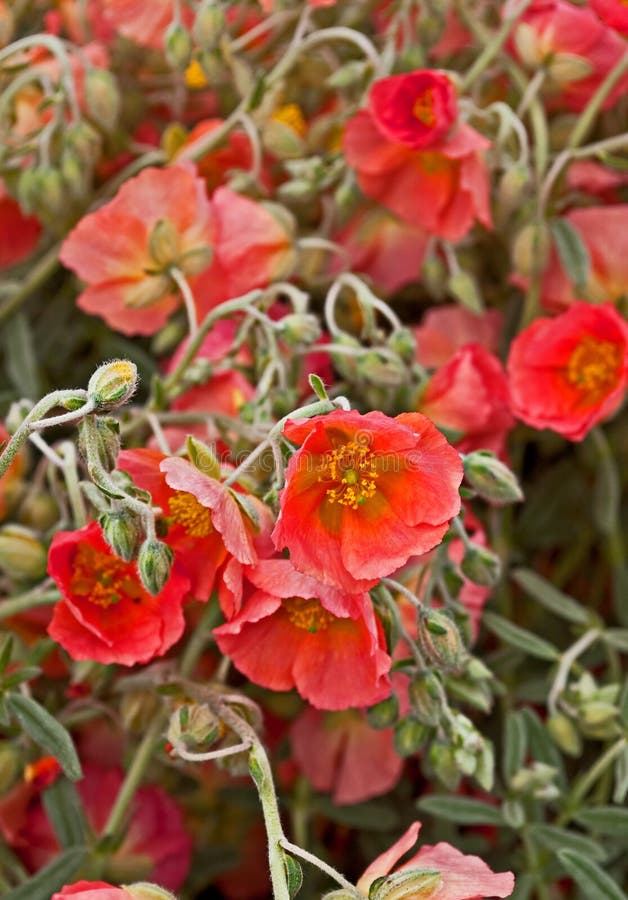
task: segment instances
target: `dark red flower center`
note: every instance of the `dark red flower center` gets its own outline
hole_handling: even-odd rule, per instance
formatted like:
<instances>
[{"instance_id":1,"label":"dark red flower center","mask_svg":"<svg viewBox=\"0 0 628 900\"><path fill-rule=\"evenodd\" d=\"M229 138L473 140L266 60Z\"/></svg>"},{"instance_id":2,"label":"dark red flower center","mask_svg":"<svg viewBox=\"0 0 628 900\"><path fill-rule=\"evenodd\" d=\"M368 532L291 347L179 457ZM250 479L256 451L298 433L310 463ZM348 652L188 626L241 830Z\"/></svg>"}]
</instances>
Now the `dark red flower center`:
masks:
<instances>
[{"instance_id":1,"label":"dark red flower center","mask_svg":"<svg viewBox=\"0 0 628 900\"><path fill-rule=\"evenodd\" d=\"M297 627L312 633L325 630L336 618L322 606L319 600L314 598L310 599L299 598L295 597L283 600L283 606L291 623Z\"/></svg>"},{"instance_id":2,"label":"dark red flower center","mask_svg":"<svg viewBox=\"0 0 628 900\"><path fill-rule=\"evenodd\" d=\"M169 507L170 515L174 522L181 525L188 534L193 537L207 537L213 530L211 515L211 510L199 503L195 496L187 492L177 492L169 501Z\"/></svg>"},{"instance_id":3,"label":"dark red flower center","mask_svg":"<svg viewBox=\"0 0 628 900\"><path fill-rule=\"evenodd\" d=\"M412 109L413 115L423 124L428 127L433 127L436 122L436 115L434 109L434 87L428 87L419 94L415 100Z\"/></svg>"},{"instance_id":4,"label":"dark red flower center","mask_svg":"<svg viewBox=\"0 0 628 900\"><path fill-rule=\"evenodd\" d=\"M327 489L326 494L331 504L337 502L341 505L356 509L376 494L376 480L379 474L375 466L375 456L367 444L351 441L344 445L326 453L322 461L322 472L318 481L331 482L336 486Z\"/></svg>"},{"instance_id":5,"label":"dark red flower center","mask_svg":"<svg viewBox=\"0 0 628 900\"><path fill-rule=\"evenodd\" d=\"M143 589L126 563L117 557L107 554L87 543L78 546L73 562L73 572L70 582L71 593L96 605L105 608L117 603L125 596L137 603L144 595Z\"/></svg>"},{"instance_id":6,"label":"dark red flower center","mask_svg":"<svg viewBox=\"0 0 628 900\"><path fill-rule=\"evenodd\" d=\"M573 350L567 364L566 375L568 382L579 390L592 402L596 402L616 386L618 382L622 356L619 346L611 342L587 336Z\"/></svg>"}]
</instances>

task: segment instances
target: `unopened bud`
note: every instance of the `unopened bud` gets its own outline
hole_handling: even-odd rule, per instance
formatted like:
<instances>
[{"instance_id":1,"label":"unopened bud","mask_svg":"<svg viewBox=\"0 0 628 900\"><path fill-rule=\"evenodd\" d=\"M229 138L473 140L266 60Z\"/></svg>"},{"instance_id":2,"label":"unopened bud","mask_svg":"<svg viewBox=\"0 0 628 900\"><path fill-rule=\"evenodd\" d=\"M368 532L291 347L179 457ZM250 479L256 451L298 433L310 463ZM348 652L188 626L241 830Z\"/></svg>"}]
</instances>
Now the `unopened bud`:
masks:
<instances>
[{"instance_id":1,"label":"unopened bud","mask_svg":"<svg viewBox=\"0 0 628 900\"><path fill-rule=\"evenodd\" d=\"M80 199L86 196L88 188L88 184L89 172L85 165L72 151L64 150L60 163L60 170L63 183L72 198Z\"/></svg>"},{"instance_id":2,"label":"unopened bud","mask_svg":"<svg viewBox=\"0 0 628 900\"><path fill-rule=\"evenodd\" d=\"M57 504L51 495L43 491L29 489L19 504L17 515L20 524L34 529L40 532L45 532L58 520L59 510Z\"/></svg>"},{"instance_id":3,"label":"unopened bud","mask_svg":"<svg viewBox=\"0 0 628 900\"><path fill-rule=\"evenodd\" d=\"M447 281L447 290L462 306L477 314L482 314L484 311L484 303L480 294L478 286L474 278L466 272L460 270L449 277Z\"/></svg>"},{"instance_id":4,"label":"unopened bud","mask_svg":"<svg viewBox=\"0 0 628 900\"><path fill-rule=\"evenodd\" d=\"M465 551L463 559L460 565L461 570L466 577L476 584L487 587L493 587L499 580L501 573L501 563L499 557L488 549L479 545L471 544Z\"/></svg>"},{"instance_id":5,"label":"unopened bud","mask_svg":"<svg viewBox=\"0 0 628 900\"><path fill-rule=\"evenodd\" d=\"M317 317L311 314L305 313L295 313L285 316L279 323L279 329L281 336L289 346L297 347L314 343L321 336L321 329Z\"/></svg>"},{"instance_id":6,"label":"unopened bud","mask_svg":"<svg viewBox=\"0 0 628 900\"><path fill-rule=\"evenodd\" d=\"M446 267L442 259L434 254L430 254L424 261L421 268L421 276L431 294L432 294L438 299L443 296L444 291L447 278L447 272Z\"/></svg>"},{"instance_id":7,"label":"unopened bud","mask_svg":"<svg viewBox=\"0 0 628 900\"><path fill-rule=\"evenodd\" d=\"M45 546L34 532L24 526L9 524L0 528L0 568L12 578L19 580L37 580L45 576L47 564L47 554Z\"/></svg>"},{"instance_id":8,"label":"unopened bud","mask_svg":"<svg viewBox=\"0 0 628 900\"><path fill-rule=\"evenodd\" d=\"M460 782L460 773L455 761L453 749L448 745L440 742L434 741L429 748L429 762L437 777L445 786L451 790L455 790L458 786Z\"/></svg>"},{"instance_id":9,"label":"unopened bud","mask_svg":"<svg viewBox=\"0 0 628 900\"><path fill-rule=\"evenodd\" d=\"M102 139L97 130L84 119L74 124L68 125L63 134L63 141L64 147L72 152L81 162L84 166L90 168L98 161L101 153Z\"/></svg>"},{"instance_id":10,"label":"unopened bud","mask_svg":"<svg viewBox=\"0 0 628 900\"><path fill-rule=\"evenodd\" d=\"M530 277L544 269L547 262L550 246L550 237L548 229L545 224L538 225L530 222L522 228L515 237L512 247L512 261L516 273L526 277Z\"/></svg>"},{"instance_id":11,"label":"unopened bud","mask_svg":"<svg viewBox=\"0 0 628 900\"><path fill-rule=\"evenodd\" d=\"M16 432L32 409L34 405L32 401L25 399L21 399L13 402L10 406L4 422L8 432L11 436Z\"/></svg>"},{"instance_id":12,"label":"unopened bud","mask_svg":"<svg viewBox=\"0 0 628 900\"><path fill-rule=\"evenodd\" d=\"M583 725L595 727L608 724L617 718L619 709L610 703L595 700L587 703L580 708L579 713L579 717Z\"/></svg>"},{"instance_id":13,"label":"unopened bud","mask_svg":"<svg viewBox=\"0 0 628 900\"><path fill-rule=\"evenodd\" d=\"M167 268L177 263L180 252L180 237L175 225L169 218L163 218L158 220L151 230L148 241L148 248L151 258L159 268Z\"/></svg>"},{"instance_id":14,"label":"unopened bud","mask_svg":"<svg viewBox=\"0 0 628 900\"><path fill-rule=\"evenodd\" d=\"M201 50L210 50L215 47L224 29L226 21L224 11L211 2L205 2L197 11L192 31L193 38Z\"/></svg>"},{"instance_id":15,"label":"unopened bud","mask_svg":"<svg viewBox=\"0 0 628 900\"><path fill-rule=\"evenodd\" d=\"M139 551L137 561L139 574L143 585L150 594L157 595L164 587L169 577L174 556L172 549L165 543L156 539L147 539L142 544Z\"/></svg>"},{"instance_id":16,"label":"unopened bud","mask_svg":"<svg viewBox=\"0 0 628 900\"><path fill-rule=\"evenodd\" d=\"M99 68L89 68L85 77L85 100L89 118L107 133L111 133L117 124L121 103L121 99L116 80L110 71Z\"/></svg>"},{"instance_id":17,"label":"unopened bud","mask_svg":"<svg viewBox=\"0 0 628 900\"><path fill-rule=\"evenodd\" d=\"M392 693L390 697L368 708L366 712L368 721L371 726L376 729L383 729L394 725L397 720L399 713L399 704L397 696Z\"/></svg>"},{"instance_id":18,"label":"unopened bud","mask_svg":"<svg viewBox=\"0 0 628 900\"><path fill-rule=\"evenodd\" d=\"M407 373L402 361L395 357L386 357L374 350L365 353L357 359L357 372L370 384L386 387L396 387L404 383L407 379Z\"/></svg>"},{"instance_id":19,"label":"unopened bud","mask_svg":"<svg viewBox=\"0 0 628 900\"><path fill-rule=\"evenodd\" d=\"M548 717L546 724L547 729L554 742L565 753L571 756L576 757L580 756L582 748L582 741L579 732L570 718L562 713L556 713Z\"/></svg>"},{"instance_id":20,"label":"unopened bud","mask_svg":"<svg viewBox=\"0 0 628 900\"><path fill-rule=\"evenodd\" d=\"M120 448L119 427L118 421L110 417L98 416L93 421L94 441L98 460L105 471L110 472L115 469ZM79 450L84 458L88 460L88 455L84 430L80 428L79 437Z\"/></svg>"},{"instance_id":21,"label":"unopened bud","mask_svg":"<svg viewBox=\"0 0 628 900\"><path fill-rule=\"evenodd\" d=\"M288 203L308 203L317 195L316 187L308 180L301 178L295 178L281 184L278 188L278 196L284 201Z\"/></svg>"},{"instance_id":22,"label":"unopened bud","mask_svg":"<svg viewBox=\"0 0 628 900\"><path fill-rule=\"evenodd\" d=\"M412 715L409 715L399 720L395 726L394 733L394 743L397 754L403 758L410 756L416 753L426 741L430 732L429 728Z\"/></svg>"},{"instance_id":23,"label":"unopened bud","mask_svg":"<svg viewBox=\"0 0 628 900\"><path fill-rule=\"evenodd\" d=\"M442 711L442 688L437 675L429 669L425 669L417 674L410 683L408 690L409 701L417 718L426 725L437 725L440 719Z\"/></svg>"},{"instance_id":24,"label":"unopened bud","mask_svg":"<svg viewBox=\"0 0 628 900\"><path fill-rule=\"evenodd\" d=\"M40 167L34 171L35 178L32 189L34 193L35 204L35 211L43 216L55 218L67 210L67 191L60 171L51 167Z\"/></svg>"},{"instance_id":25,"label":"unopened bud","mask_svg":"<svg viewBox=\"0 0 628 900\"><path fill-rule=\"evenodd\" d=\"M140 521L136 515L128 510L123 509L118 511L104 513L99 520L105 539L115 554L128 563L135 558L143 535L143 529Z\"/></svg>"},{"instance_id":26,"label":"unopened bud","mask_svg":"<svg viewBox=\"0 0 628 900\"><path fill-rule=\"evenodd\" d=\"M530 174L527 168L521 165L514 165L503 173L498 183L496 205L501 221L507 220L510 215L517 210L522 200L526 188L530 181Z\"/></svg>"},{"instance_id":27,"label":"unopened bud","mask_svg":"<svg viewBox=\"0 0 628 900\"><path fill-rule=\"evenodd\" d=\"M341 66L325 79L325 85L333 90L345 88L360 84L364 79L368 64L361 60L354 60Z\"/></svg>"},{"instance_id":28,"label":"unopened bud","mask_svg":"<svg viewBox=\"0 0 628 900\"><path fill-rule=\"evenodd\" d=\"M183 741L190 749L203 746L208 747L223 734L223 727L220 721L212 711L206 705L198 704L186 704L177 708L171 716L167 733L167 740L175 746Z\"/></svg>"},{"instance_id":29,"label":"unopened bud","mask_svg":"<svg viewBox=\"0 0 628 900\"><path fill-rule=\"evenodd\" d=\"M430 660L445 669L458 670L463 663L466 656L466 651L459 630L453 621L444 613L431 609L427 614L419 619L418 637L420 645Z\"/></svg>"},{"instance_id":30,"label":"unopened bud","mask_svg":"<svg viewBox=\"0 0 628 900\"><path fill-rule=\"evenodd\" d=\"M93 401L99 411L107 411L128 402L136 390L138 379L137 367L130 360L118 359L104 364L98 367L89 380L87 388L89 399Z\"/></svg>"},{"instance_id":31,"label":"unopened bud","mask_svg":"<svg viewBox=\"0 0 628 900\"><path fill-rule=\"evenodd\" d=\"M403 869L390 875L381 877L375 880L369 888L369 900L420 900L431 897L443 884L440 872L436 870L412 867Z\"/></svg>"},{"instance_id":32,"label":"unopened bud","mask_svg":"<svg viewBox=\"0 0 628 900\"><path fill-rule=\"evenodd\" d=\"M408 328L403 327L395 330L388 339L387 343L388 347L402 359L407 362L414 360L416 353L416 340L412 331Z\"/></svg>"},{"instance_id":33,"label":"unopened bud","mask_svg":"<svg viewBox=\"0 0 628 900\"><path fill-rule=\"evenodd\" d=\"M168 62L173 68L181 71L185 70L190 62L192 51L192 42L190 34L181 24L173 22L168 28L165 34L165 52Z\"/></svg>"},{"instance_id":34,"label":"unopened bud","mask_svg":"<svg viewBox=\"0 0 628 900\"><path fill-rule=\"evenodd\" d=\"M137 882L130 885L124 885L124 890L135 900L177 900L176 896L166 889L154 884L146 882Z\"/></svg>"},{"instance_id":35,"label":"unopened bud","mask_svg":"<svg viewBox=\"0 0 628 900\"><path fill-rule=\"evenodd\" d=\"M517 479L512 471L489 451L479 450L470 453L464 457L463 463L465 476L470 485L474 488L481 497L489 502L499 505L523 500L523 494Z\"/></svg>"}]
</instances>

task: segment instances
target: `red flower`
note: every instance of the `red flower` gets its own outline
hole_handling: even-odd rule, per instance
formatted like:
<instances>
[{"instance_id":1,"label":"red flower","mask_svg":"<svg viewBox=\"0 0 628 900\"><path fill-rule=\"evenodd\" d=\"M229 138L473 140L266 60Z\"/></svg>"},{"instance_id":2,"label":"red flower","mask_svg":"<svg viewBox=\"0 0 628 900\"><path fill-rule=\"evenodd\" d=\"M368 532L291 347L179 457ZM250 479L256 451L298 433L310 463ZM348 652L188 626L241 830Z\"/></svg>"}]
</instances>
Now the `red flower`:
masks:
<instances>
[{"instance_id":1,"label":"red flower","mask_svg":"<svg viewBox=\"0 0 628 900\"><path fill-rule=\"evenodd\" d=\"M590 0L590 6L603 22L624 36L628 35L628 5L622 0Z\"/></svg>"},{"instance_id":2,"label":"red flower","mask_svg":"<svg viewBox=\"0 0 628 900\"><path fill-rule=\"evenodd\" d=\"M481 152L491 144L469 125L456 125L456 105L453 87L447 76L428 70L415 72L383 79L374 84L369 95L369 108L358 112L347 124L343 144L349 165L356 169L358 182L364 194L396 213L401 219L434 235L455 241L466 235L476 218L489 228L492 224L489 202L488 178Z\"/></svg>"},{"instance_id":3,"label":"red flower","mask_svg":"<svg viewBox=\"0 0 628 900\"><path fill-rule=\"evenodd\" d=\"M61 891L53 894L50 900L61 900L66 897L71 896L76 900L133 900L132 896L123 888L114 886L104 882L81 881L73 884L64 886Z\"/></svg>"},{"instance_id":4,"label":"red flower","mask_svg":"<svg viewBox=\"0 0 628 900\"><path fill-rule=\"evenodd\" d=\"M173 166L164 169L148 168L124 184L114 199L81 220L64 241L60 256L62 262L89 284L76 301L84 311L101 316L113 328L125 334L151 334L160 329L180 302L167 272L168 266L174 263L188 273L198 272L210 263L210 249L214 236L210 203L206 195L204 182L196 176L192 167Z\"/></svg>"},{"instance_id":5,"label":"red flower","mask_svg":"<svg viewBox=\"0 0 628 900\"><path fill-rule=\"evenodd\" d=\"M114 554L105 540L99 525L93 522L76 531L59 532L54 536L49 553L48 571L64 597L56 606L47 632L75 659L130 665L146 662L165 653L181 636L184 626L181 602L189 588L189 580L175 568L163 590L157 596L151 596L142 586L134 564L125 562Z\"/></svg>"},{"instance_id":6,"label":"red flower","mask_svg":"<svg viewBox=\"0 0 628 900\"><path fill-rule=\"evenodd\" d=\"M397 784L403 768L403 762L395 751L392 728L373 730L361 711L327 713L308 707L298 716L291 729L291 742L295 760L316 791L330 792L335 805L358 803L389 792Z\"/></svg>"},{"instance_id":7,"label":"red flower","mask_svg":"<svg viewBox=\"0 0 628 900\"><path fill-rule=\"evenodd\" d=\"M336 410L327 415L299 421L287 421L283 435L301 447L290 460L280 502L281 512L272 536L277 549L288 548L295 568L351 593L370 589L380 578L398 569L411 556L425 552L439 543L460 507L458 488L462 475L459 456L426 416L416 413L402 414L393 419L377 411L362 415L356 411Z\"/></svg>"},{"instance_id":8,"label":"red flower","mask_svg":"<svg viewBox=\"0 0 628 900\"><path fill-rule=\"evenodd\" d=\"M0 179L0 269L15 265L28 257L36 247L41 231L41 225L36 217L25 215L16 201L8 195Z\"/></svg>"},{"instance_id":9,"label":"red flower","mask_svg":"<svg viewBox=\"0 0 628 900\"><path fill-rule=\"evenodd\" d=\"M300 695L318 708L333 709L370 705L386 698L390 692L388 673L392 661L386 652L383 631L375 615L367 593L349 595L296 571L288 559L262 560L245 574L253 590L238 613L225 624L214 630L216 641L222 652L230 657L237 668L255 683L274 690L288 690L296 687Z\"/></svg>"},{"instance_id":10,"label":"red flower","mask_svg":"<svg viewBox=\"0 0 628 900\"><path fill-rule=\"evenodd\" d=\"M151 0L150 4L139 0L102 0L106 17L111 25L118 33L142 46L163 50L165 33L175 17L171 0ZM189 29L193 22L193 10L186 4L181 4L180 13L182 17L182 24Z\"/></svg>"},{"instance_id":11,"label":"red flower","mask_svg":"<svg viewBox=\"0 0 628 900\"><path fill-rule=\"evenodd\" d=\"M509 404L508 382L499 359L479 344L467 344L455 353L448 363L437 370L430 380L420 400L419 409L443 429L454 432L450 439L461 452L466 453L476 449L489 449L499 455L503 455L507 436L514 423Z\"/></svg>"},{"instance_id":12,"label":"red flower","mask_svg":"<svg viewBox=\"0 0 628 900\"><path fill-rule=\"evenodd\" d=\"M598 306L576 301L565 313L553 319L537 319L512 342L507 366L513 412L518 418L538 429L549 428L574 441L582 440L592 427L612 414L621 403L628 380L628 325L610 303Z\"/></svg>"},{"instance_id":13,"label":"red flower","mask_svg":"<svg viewBox=\"0 0 628 900\"><path fill-rule=\"evenodd\" d=\"M399 872L414 868L424 869L428 873L438 873L440 879L433 884L434 900L480 900L487 897L509 897L514 888L514 877L511 872L493 873L486 863L477 856L464 854L449 844L442 842L432 846L426 845L394 871ZM368 867L357 883L358 889L367 896L370 887L377 878L388 875L391 869L405 853L413 847L422 823L414 822L402 837Z\"/></svg>"},{"instance_id":14,"label":"red flower","mask_svg":"<svg viewBox=\"0 0 628 900\"><path fill-rule=\"evenodd\" d=\"M491 309L479 316L460 306L451 304L432 308L427 311L419 326L414 329L417 346L417 360L426 368L437 368L448 363L453 355L466 344L473 343L480 344L489 351L496 352L498 348L503 316L500 311Z\"/></svg>"}]
</instances>

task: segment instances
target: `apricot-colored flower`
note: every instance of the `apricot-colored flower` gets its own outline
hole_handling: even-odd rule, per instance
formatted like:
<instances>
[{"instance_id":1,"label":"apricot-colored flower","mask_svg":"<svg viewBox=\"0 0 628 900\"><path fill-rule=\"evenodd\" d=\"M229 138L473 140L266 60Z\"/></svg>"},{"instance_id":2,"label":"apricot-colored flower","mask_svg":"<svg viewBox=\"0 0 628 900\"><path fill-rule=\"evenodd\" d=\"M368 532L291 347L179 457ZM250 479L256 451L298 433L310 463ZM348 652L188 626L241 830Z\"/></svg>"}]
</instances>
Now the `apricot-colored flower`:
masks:
<instances>
[{"instance_id":1,"label":"apricot-colored flower","mask_svg":"<svg viewBox=\"0 0 628 900\"><path fill-rule=\"evenodd\" d=\"M396 868L392 874L414 868L437 874L439 878L434 880L433 893L424 895L437 900L479 900L496 897L502 898L510 896L514 888L514 875L510 872L494 873L485 862L476 856L465 854L444 841L434 845L424 845L408 860ZM367 897L370 887L376 879L391 874L391 870L402 856L414 846L421 826L421 822L414 822L402 837L368 867L357 883L357 888Z\"/></svg>"},{"instance_id":2,"label":"apricot-colored flower","mask_svg":"<svg viewBox=\"0 0 628 900\"><path fill-rule=\"evenodd\" d=\"M620 406L628 381L628 325L610 303L598 306L578 301L571 305L566 312L552 319L542 318L535 321L516 337L511 346L507 366L510 385L512 409L516 417L537 429L549 428L574 441L583 439L594 425L610 416Z\"/></svg>"},{"instance_id":3,"label":"apricot-colored flower","mask_svg":"<svg viewBox=\"0 0 628 900\"><path fill-rule=\"evenodd\" d=\"M363 415L355 411L336 410L327 415L299 421L288 421L283 432L287 439L301 445L288 464L285 486L280 496L281 512L272 536L278 550L288 547L294 567L331 585L353 593L368 589L405 563L409 557L425 552L439 543L460 507L458 488L462 475L459 456L429 419L418 413L405 413L393 419L377 411Z\"/></svg>"},{"instance_id":4,"label":"apricot-colored flower","mask_svg":"<svg viewBox=\"0 0 628 900\"><path fill-rule=\"evenodd\" d=\"M59 259L89 285L77 299L78 306L87 312L101 316L113 328L125 334L152 334L164 325L170 315L180 304L175 287L168 274L168 268L174 264L188 274L197 273L209 265L215 229L204 183L195 173L193 167L176 165L165 169L149 168L125 183L113 200L82 218L63 243Z\"/></svg>"},{"instance_id":5,"label":"apricot-colored flower","mask_svg":"<svg viewBox=\"0 0 628 900\"><path fill-rule=\"evenodd\" d=\"M488 449L503 456L507 434L515 424L510 408L507 378L499 359L479 344L470 343L464 346L443 366L433 375L420 399L418 408L441 428L452 433L449 438L461 452L466 453L476 449Z\"/></svg>"},{"instance_id":6,"label":"apricot-colored flower","mask_svg":"<svg viewBox=\"0 0 628 900\"><path fill-rule=\"evenodd\" d=\"M253 589L235 616L214 631L215 640L222 652L230 657L234 665L253 682L274 690L288 690L294 688L315 707L325 709L342 709L370 705L386 698L390 692L389 672L391 660L386 651L383 631L376 617L368 594L347 594L295 570L289 559L260 560L256 566L246 571L246 577Z\"/></svg>"},{"instance_id":7,"label":"apricot-colored flower","mask_svg":"<svg viewBox=\"0 0 628 900\"><path fill-rule=\"evenodd\" d=\"M350 166L356 170L358 183L364 194L385 206L409 224L420 227L430 234L457 241L468 232L476 219L488 227L492 227L487 171L481 154L491 143L471 127L458 123L454 88L447 76L427 69L376 81L370 91L368 108L360 111L347 123L343 141L343 148Z\"/></svg>"},{"instance_id":8,"label":"apricot-colored flower","mask_svg":"<svg viewBox=\"0 0 628 900\"><path fill-rule=\"evenodd\" d=\"M403 762L395 750L392 728L376 730L370 727L363 711L323 712L308 706L299 716L292 725L290 734L294 757L300 768L316 790L331 793L333 802L338 805L358 803L386 793L394 788L402 774Z\"/></svg>"},{"instance_id":9,"label":"apricot-colored flower","mask_svg":"<svg viewBox=\"0 0 628 900\"><path fill-rule=\"evenodd\" d=\"M162 591L154 597L143 588L134 564L125 562L115 555L105 540L98 523L92 522L79 530L55 533L49 552L48 572L59 588L63 599L55 606L48 632L74 659L129 665L146 662L165 653L181 636L184 626L181 604L189 589L189 579L175 568Z\"/></svg>"}]
</instances>

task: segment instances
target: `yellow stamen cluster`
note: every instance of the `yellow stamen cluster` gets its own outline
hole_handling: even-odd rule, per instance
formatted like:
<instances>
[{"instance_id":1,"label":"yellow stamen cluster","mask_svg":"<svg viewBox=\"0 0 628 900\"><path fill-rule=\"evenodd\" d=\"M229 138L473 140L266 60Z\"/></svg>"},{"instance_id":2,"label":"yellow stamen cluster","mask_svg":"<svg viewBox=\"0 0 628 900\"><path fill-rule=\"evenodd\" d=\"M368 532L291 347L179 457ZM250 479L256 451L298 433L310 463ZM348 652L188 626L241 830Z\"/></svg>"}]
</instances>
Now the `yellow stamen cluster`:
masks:
<instances>
[{"instance_id":1,"label":"yellow stamen cluster","mask_svg":"<svg viewBox=\"0 0 628 900\"><path fill-rule=\"evenodd\" d=\"M70 584L71 593L105 609L121 600L124 596L138 603L143 595L142 588L130 572L127 564L117 557L109 557L88 544L79 544L73 562L73 572Z\"/></svg>"},{"instance_id":2,"label":"yellow stamen cluster","mask_svg":"<svg viewBox=\"0 0 628 900\"><path fill-rule=\"evenodd\" d=\"M433 106L434 102L434 92L432 88L426 88L416 99L413 105L412 113L420 122L428 127L433 127L436 122L436 117Z\"/></svg>"},{"instance_id":3,"label":"yellow stamen cluster","mask_svg":"<svg viewBox=\"0 0 628 900\"><path fill-rule=\"evenodd\" d=\"M307 131L307 123L299 106L293 103L289 103L276 108L271 117L275 121L285 124L301 137L304 137Z\"/></svg>"},{"instance_id":4,"label":"yellow stamen cluster","mask_svg":"<svg viewBox=\"0 0 628 900\"><path fill-rule=\"evenodd\" d=\"M588 336L583 339L572 352L567 365L566 372L567 381L583 393L589 400L594 402L614 388L618 380L621 363L621 352L619 347L611 342Z\"/></svg>"},{"instance_id":5,"label":"yellow stamen cluster","mask_svg":"<svg viewBox=\"0 0 628 900\"><path fill-rule=\"evenodd\" d=\"M335 617L325 609L317 599L305 599L296 597L283 600L283 606L291 623L297 627L312 633L324 630L334 621Z\"/></svg>"},{"instance_id":6,"label":"yellow stamen cluster","mask_svg":"<svg viewBox=\"0 0 628 900\"><path fill-rule=\"evenodd\" d=\"M376 493L376 480L379 475L375 467L375 456L368 446L352 441L325 454L322 473L318 480L335 482L336 486L327 490L326 495L331 503L337 502L341 505L356 509Z\"/></svg>"},{"instance_id":7,"label":"yellow stamen cluster","mask_svg":"<svg viewBox=\"0 0 628 900\"><path fill-rule=\"evenodd\" d=\"M183 527L187 534L193 537L207 537L213 530L211 515L211 511L200 503L190 492L177 492L169 501L169 509L171 518Z\"/></svg>"}]
</instances>

